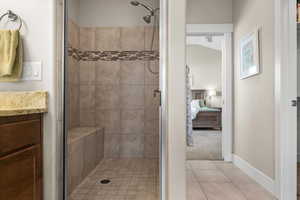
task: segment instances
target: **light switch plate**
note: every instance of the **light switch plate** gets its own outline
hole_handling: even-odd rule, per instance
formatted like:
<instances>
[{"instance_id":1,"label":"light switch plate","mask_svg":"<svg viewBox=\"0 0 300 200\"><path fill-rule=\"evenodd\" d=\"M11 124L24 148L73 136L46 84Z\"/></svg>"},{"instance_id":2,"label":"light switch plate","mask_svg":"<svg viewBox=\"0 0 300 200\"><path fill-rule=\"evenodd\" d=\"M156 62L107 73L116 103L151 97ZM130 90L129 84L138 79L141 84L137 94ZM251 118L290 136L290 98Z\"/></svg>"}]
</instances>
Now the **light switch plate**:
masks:
<instances>
[{"instance_id":1,"label":"light switch plate","mask_svg":"<svg viewBox=\"0 0 300 200\"><path fill-rule=\"evenodd\" d=\"M42 79L42 62L24 62L23 65L23 71L22 80L27 81L41 81Z\"/></svg>"}]
</instances>

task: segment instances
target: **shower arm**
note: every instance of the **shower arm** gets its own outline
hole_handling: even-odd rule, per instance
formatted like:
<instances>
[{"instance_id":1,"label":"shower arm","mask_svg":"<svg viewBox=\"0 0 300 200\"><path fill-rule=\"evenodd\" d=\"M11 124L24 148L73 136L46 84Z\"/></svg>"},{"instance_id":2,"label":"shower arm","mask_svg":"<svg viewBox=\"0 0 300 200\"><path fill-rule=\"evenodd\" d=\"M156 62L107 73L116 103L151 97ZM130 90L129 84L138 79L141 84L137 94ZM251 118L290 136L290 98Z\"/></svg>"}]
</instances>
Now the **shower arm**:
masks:
<instances>
[{"instance_id":1,"label":"shower arm","mask_svg":"<svg viewBox=\"0 0 300 200\"><path fill-rule=\"evenodd\" d=\"M156 8L152 10L152 15L153 13L152 17L158 10L159 12L160 8Z\"/></svg>"},{"instance_id":2,"label":"shower arm","mask_svg":"<svg viewBox=\"0 0 300 200\"><path fill-rule=\"evenodd\" d=\"M142 3L138 4L143 7L149 11L150 11L152 16L154 15L154 14L157 10L158 9L154 9L149 6L146 5Z\"/></svg>"}]
</instances>

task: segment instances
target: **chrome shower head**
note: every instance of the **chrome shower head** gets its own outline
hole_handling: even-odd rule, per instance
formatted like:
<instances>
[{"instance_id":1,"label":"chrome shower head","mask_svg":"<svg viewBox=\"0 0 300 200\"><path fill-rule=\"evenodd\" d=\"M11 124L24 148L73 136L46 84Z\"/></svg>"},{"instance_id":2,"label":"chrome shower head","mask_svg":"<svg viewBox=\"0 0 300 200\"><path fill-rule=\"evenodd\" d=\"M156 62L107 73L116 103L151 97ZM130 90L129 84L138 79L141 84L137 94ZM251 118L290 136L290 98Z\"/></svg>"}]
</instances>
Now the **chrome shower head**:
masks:
<instances>
[{"instance_id":1,"label":"chrome shower head","mask_svg":"<svg viewBox=\"0 0 300 200\"><path fill-rule=\"evenodd\" d=\"M138 1L131 1L130 4L134 6L140 6L144 8L149 11L149 14L143 17L143 20L148 24L150 24L152 20L152 17L156 15L154 14L160 9L158 8L155 9L150 6L145 4Z\"/></svg>"},{"instance_id":2,"label":"chrome shower head","mask_svg":"<svg viewBox=\"0 0 300 200\"><path fill-rule=\"evenodd\" d=\"M145 4L138 1L131 1L130 4L134 6L141 6L148 10L149 12L150 10L151 15L153 15L155 10L150 6Z\"/></svg>"},{"instance_id":3,"label":"chrome shower head","mask_svg":"<svg viewBox=\"0 0 300 200\"><path fill-rule=\"evenodd\" d=\"M143 20L148 24L150 24L151 23L152 15L147 15L143 17Z\"/></svg>"},{"instance_id":4,"label":"chrome shower head","mask_svg":"<svg viewBox=\"0 0 300 200\"><path fill-rule=\"evenodd\" d=\"M131 1L130 4L134 6L139 6L141 4L137 1Z\"/></svg>"}]
</instances>

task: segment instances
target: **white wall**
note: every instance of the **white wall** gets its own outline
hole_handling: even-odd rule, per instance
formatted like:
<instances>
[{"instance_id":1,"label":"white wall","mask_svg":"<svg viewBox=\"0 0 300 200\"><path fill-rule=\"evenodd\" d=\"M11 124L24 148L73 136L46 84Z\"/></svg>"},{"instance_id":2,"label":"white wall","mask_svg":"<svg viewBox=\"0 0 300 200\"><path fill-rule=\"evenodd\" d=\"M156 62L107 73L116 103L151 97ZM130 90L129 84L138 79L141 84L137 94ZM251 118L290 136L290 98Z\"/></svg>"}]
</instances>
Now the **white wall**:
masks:
<instances>
[{"instance_id":1,"label":"white wall","mask_svg":"<svg viewBox=\"0 0 300 200\"><path fill-rule=\"evenodd\" d=\"M166 104L167 114L167 120L163 122L167 123L167 129L166 133L167 137L167 142L166 146L167 150L167 188L168 200L186 200L186 183L185 178L186 142L186 96L185 89L186 55L186 37L185 33L186 19L186 2L182 0L172 0L168 2L168 23L166 27L162 27L163 30L168 28L168 40L162 42L167 42L167 55L163 54L166 52L161 52L162 56L167 56L167 72L166 76L167 94Z\"/></svg>"},{"instance_id":2,"label":"white wall","mask_svg":"<svg viewBox=\"0 0 300 200\"><path fill-rule=\"evenodd\" d=\"M275 152L274 109L274 20L274 0L233 0L234 38L234 57L235 55L234 64L235 77L234 84L234 116L235 120L234 127L234 153L268 176L274 179L275 173ZM259 27L260 29L260 52L261 56L260 63L262 71L259 75L243 80L239 80L239 43L242 37Z\"/></svg>"},{"instance_id":3,"label":"white wall","mask_svg":"<svg viewBox=\"0 0 300 200\"><path fill-rule=\"evenodd\" d=\"M80 26L91 27L116 27L139 26L144 26L147 24L143 21L142 17L150 13L142 7L136 7L131 5L130 2L132 0L80 0L80 9L79 14L80 12L79 22ZM140 1L157 8L155 7L159 7L159 0L148 0L146 1Z\"/></svg>"},{"instance_id":4,"label":"white wall","mask_svg":"<svg viewBox=\"0 0 300 200\"><path fill-rule=\"evenodd\" d=\"M187 0L187 23L190 24L224 24L228 23L228 24L232 23L232 0Z\"/></svg>"},{"instance_id":5,"label":"white wall","mask_svg":"<svg viewBox=\"0 0 300 200\"><path fill-rule=\"evenodd\" d=\"M10 9L23 18L24 26L21 31L24 43L25 61L42 61L43 65L42 71L43 71L43 81L31 81L15 83L0 83L0 91L20 91L45 90L49 92L49 112L45 114L44 123L44 184L45 188L44 193L45 200L58 200L56 187L57 173L55 168L57 156L55 150L57 142L56 133L56 112L55 77L55 45L55 30L54 26L55 12L55 0L28 0L24 1L14 0L1 0L1 5L0 12L1 14Z\"/></svg>"},{"instance_id":6,"label":"white wall","mask_svg":"<svg viewBox=\"0 0 300 200\"><path fill-rule=\"evenodd\" d=\"M213 89L218 91L218 93L221 93L222 87L221 83L222 83L221 77L222 67L222 52L220 51L209 48L199 45L187 45L187 64L191 70L192 81L192 85L191 89ZM221 96L211 97L211 101L209 101L209 106L217 107L221 107Z\"/></svg>"},{"instance_id":7,"label":"white wall","mask_svg":"<svg viewBox=\"0 0 300 200\"><path fill-rule=\"evenodd\" d=\"M212 41L208 41L206 36L189 35L188 37L187 35L187 45L201 45L205 47L210 48L212 49L221 51L222 49L222 41L224 41L224 36L218 36L216 35L212 37Z\"/></svg>"},{"instance_id":8,"label":"white wall","mask_svg":"<svg viewBox=\"0 0 300 200\"><path fill-rule=\"evenodd\" d=\"M222 52L220 51L201 46L202 45L187 45L187 63L191 70L193 81L192 89L215 89L221 92L221 78L222 56Z\"/></svg>"}]
</instances>

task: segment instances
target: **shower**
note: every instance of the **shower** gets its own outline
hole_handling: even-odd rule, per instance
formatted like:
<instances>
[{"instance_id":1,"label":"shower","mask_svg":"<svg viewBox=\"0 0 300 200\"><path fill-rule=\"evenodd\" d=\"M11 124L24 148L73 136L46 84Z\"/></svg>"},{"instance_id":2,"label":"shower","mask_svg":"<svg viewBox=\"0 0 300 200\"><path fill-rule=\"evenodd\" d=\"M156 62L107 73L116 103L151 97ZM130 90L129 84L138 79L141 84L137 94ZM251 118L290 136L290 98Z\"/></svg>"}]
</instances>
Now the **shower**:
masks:
<instances>
[{"instance_id":1,"label":"shower","mask_svg":"<svg viewBox=\"0 0 300 200\"><path fill-rule=\"evenodd\" d=\"M63 82L62 93L66 97L64 103L64 174L64 192L66 199L95 199L100 200L117 199L139 200L145 198L149 200L160 200L160 166L160 114L159 39L159 11L158 6L161 0L123 0L105 1L83 0L67 0L65 23L66 28L63 32L66 36L64 42L64 50L67 54L64 58L64 69L67 79ZM80 23L79 18L84 18L86 23ZM124 12L118 15L120 11Z\"/></svg>"},{"instance_id":2,"label":"shower","mask_svg":"<svg viewBox=\"0 0 300 200\"><path fill-rule=\"evenodd\" d=\"M150 24L152 20L152 17L155 17L156 11L158 11L158 8L155 9L150 6L145 4L138 1L131 1L130 4L134 6L141 6L143 7L150 12L149 15L144 16L143 19L147 24Z\"/></svg>"},{"instance_id":3,"label":"shower","mask_svg":"<svg viewBox=\"0 0 300 200\"><path fill-rule=\"evenodd\" d=\"M148 11L149 11L149 14L142 17L143 20L148 24L150 24L152 21L152 17L153 19L153 30L152 34L151 43L149 51L153 51L154 41L155 35L157 28L154 28L158 26L158 22L157 17L158 19L157 13L159 10L159 8L153 8L150 6L145 4L138 1L131 1L130 4L137 7L138 6L140 6L144 8ZM148 61L147 64L147 68L150 73L157 75L160 73L158 72L156 72L151 69L150 65L150 61Z\"/></svg>"}]
</instances>

